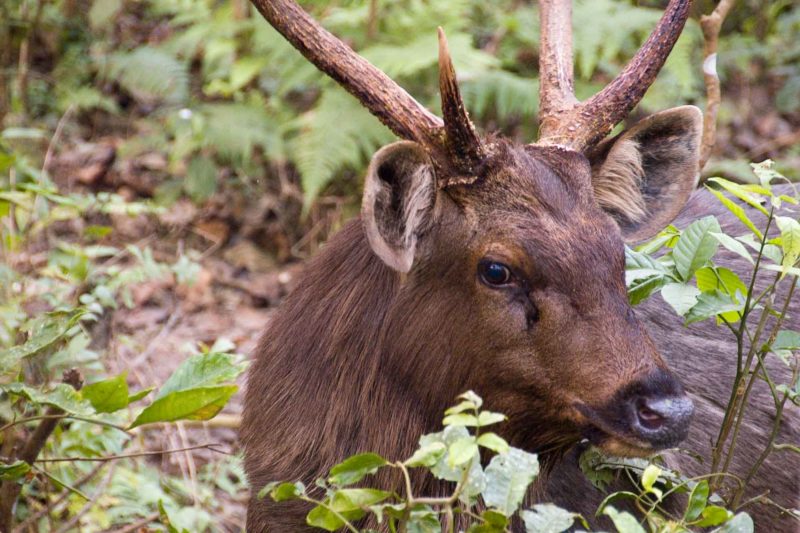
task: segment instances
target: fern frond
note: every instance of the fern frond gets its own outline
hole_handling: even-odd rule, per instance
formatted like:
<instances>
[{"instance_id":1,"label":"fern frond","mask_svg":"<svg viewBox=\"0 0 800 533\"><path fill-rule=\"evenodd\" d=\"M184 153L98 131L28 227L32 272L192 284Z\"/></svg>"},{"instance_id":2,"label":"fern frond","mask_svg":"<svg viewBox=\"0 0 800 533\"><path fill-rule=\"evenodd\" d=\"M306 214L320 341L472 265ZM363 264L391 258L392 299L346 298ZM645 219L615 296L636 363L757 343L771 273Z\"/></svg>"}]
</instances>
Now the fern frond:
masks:
<instances>
[{"instance_id":1,"label":"fern frond","mask_svg":"<svg viewBox=\"0 0 800 533\"><path fill-rule=\"evenodd\" d=\"M636 49L642 41L649 33L660 18L661 11L654 9L632 6L625 2L610 0L580 0L574 3L573 19L574 33L573 39L578 73L585 79L590 78L600 63L613 61L623 50Z\"/></svg>"},{"instance_id":2,"label":"fern frond","mask_svg":"<svg viewBox=\"0 0 800 533\"><path fill-rule=\"evenodd\" d=\"M154 100L172 104L179 104L185 101L188 95L188 72L186 66L171 55L162 50L144 45L132 51L113 54L108 59L106 77L116 81L136 98L143 101Z\"/></svg>"},{"instance_id":3,"label":"fern frond","mask_svg":"<svg viewBox=\"0 0 800 533\"><path fill-rule=\"evenodd\" d=\"M327 184L345 167L361 169L377 148L395 139L392 133L366 111L357 100L337 87L326 88L315 107L300 117L301 130L291 145L291 158L301 174L301 183L306 196L305 200L306 206L310 205Z\"/></svg>"},{"instance_id":4,"label":"fern frond","mask_svg":"<svg viewBox=\"0 0 800 533\"><path fill-rule=\"evenodd\" d=\"M395 45L381 44L366 48L361 52L363 56L391 77L408 77L436 64L438 60L438 48L436 34L432 33L428 35L424 35L410 42ZM455 67L460 76L482 72L499 64L496 58L472 46L472 37L465 33L456 33L448 36L448 42Z\"/></svg>"},{"instance_id":5,"label":"fern frond","mask_svg":"<svg viewBox=\"0 0 800 533\"><path fill-rule=\"evenodd\" d=\"M205 118L201 134L201 144L214 149L222 158L230 161L239 162L249 159L255 146L264 149L268 157L277 156L282 152L283 141L280 130L274 127L274 120L261 104L254 103L219 103L203 105L200 111Z\"/></svg>"},{"instance_id":6,"label":"fern frond","mask_svg":"<svg viewBox=\"0 0 800 533\"><path fill-rule=\"evenodd\" d=\"M462 93L467 109L476 116L484 116L493 109L499 119L504 120L514 117L531 117L536 115L538 111L538 80L521 77L506 71L497 70L484 73L480 77L465 80L461 83Z\"/></svg>"}]
</instances>

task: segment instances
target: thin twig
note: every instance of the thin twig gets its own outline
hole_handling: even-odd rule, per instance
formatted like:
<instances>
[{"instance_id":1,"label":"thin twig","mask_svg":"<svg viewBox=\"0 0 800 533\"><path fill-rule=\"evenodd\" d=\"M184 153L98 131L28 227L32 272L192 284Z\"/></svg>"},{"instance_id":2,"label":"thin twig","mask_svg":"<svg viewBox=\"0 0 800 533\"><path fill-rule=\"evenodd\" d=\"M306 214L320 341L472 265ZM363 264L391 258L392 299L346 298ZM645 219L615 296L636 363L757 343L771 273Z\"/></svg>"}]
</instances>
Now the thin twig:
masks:
<instances>
[{"instance_id":1,"label":"thin twig","mask_svg":"<svg viewBox=\"0 0 800 533\"><path fill-rule=\"evenodd\" d=\"M27 440L16 458L32 465L36 459L59 422L59 418L50 417L42 420ZM22 486L14 480L0 482L0 531L11 531L14 519L13 509ZM80 390L83 384L83 378L78 370L72 369L64 372L62 382L71 386L76 390ZM46 415L56 415L63 414L62 409L52 406L47 409Z\"/></svg>"},{"instance_id":2,"label":"thin twig","mask_svg":"<svg viewBox=\"0 0 800 533\"><path fill-rule=\"evenodd\" d=\"M27 518L12 530L12 533L23 533L30 528L52 509L54 510L66 500L72 492L64 491L51 505L38 511ZM107 465L99 464L72 485L73 488L77 489L92 479Z\"/></svg>"},{"instance_id":3,"label":"thin twig","mask_svg":"<svg viewBox=\"0 0 800 533\"><path fill-rule=\"evenodd\" d=\"M704 38L704 52L703 71L706 90L707 105L704 117L699 170L703 169L709 158L716 142L716 131L718 110L721 99L721 93L720 82L717 71L717 54L719 35L722 25L735 0L721 0L711 14L702 16L700 22Z\"/></svg>"},{"instance_id":4,"label":"thin twig","mask_svg":"<svg viewBox=\"0 0 800 533\"><path fill-rule=\"evenodd\" d=\"M201 449L208 449L215 452L227 455L231 455L230 453L216 448L223 445L219 443L208 443L204 444L181 448L140 452L127 454L113 455L101 457L68 457L45 459L40 459L35 462L42 463L65 462L74 462L78 461L85 462L104 462L122 459L149 456L169 454Z\"/></svg>"},{"instance_id":5,"label":"thin twig","mask_svg":"<svg viewBox=\"0 0 800 533\"><path fill-rule=\"evenodd\" d=\"M58 529L55 533L65 533L69 531L79 523L82 517L86 515L95 505L98 499L106 493L106 490L110 484L115 470L115 465L112 465L106 476L98 487L95 493L77 513L68 521Z\"/></svg>"},{"instance_id":6,"label":"thin twig","mask_svg":"<svg viewBox=\"0 0 800 533\"><path fill-rule=\"evenodd\" d=\"M123 528L114 530L113 529L114 533L135 533L148 524L159 518L160 514L161 513L155 512Z\"/></svg>"}]
</instances>

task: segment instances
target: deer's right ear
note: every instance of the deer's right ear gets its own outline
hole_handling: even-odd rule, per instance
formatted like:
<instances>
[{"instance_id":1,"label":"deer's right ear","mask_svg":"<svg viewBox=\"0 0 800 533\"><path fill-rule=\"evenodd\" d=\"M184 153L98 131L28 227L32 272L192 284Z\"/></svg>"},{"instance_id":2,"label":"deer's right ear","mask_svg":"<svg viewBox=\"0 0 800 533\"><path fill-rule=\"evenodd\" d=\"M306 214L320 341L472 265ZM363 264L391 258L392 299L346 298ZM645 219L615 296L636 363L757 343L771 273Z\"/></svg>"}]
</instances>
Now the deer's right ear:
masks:
<instances>
[{"instance_id":1,"label":"deer's right ear","mask_svg":"<svg viewBox=\"0 0 800 533\"><path fill-rule=\"evenodd\" d=\"M373 251L390 267L399 272L408 272L413 264L418 236L426 230L432 221L437 192L435 173L431 161L421 146L414 142L402 141L384 147L374 155L367 172L361 213L367 239Z\"/></svg>"}]
</instances>

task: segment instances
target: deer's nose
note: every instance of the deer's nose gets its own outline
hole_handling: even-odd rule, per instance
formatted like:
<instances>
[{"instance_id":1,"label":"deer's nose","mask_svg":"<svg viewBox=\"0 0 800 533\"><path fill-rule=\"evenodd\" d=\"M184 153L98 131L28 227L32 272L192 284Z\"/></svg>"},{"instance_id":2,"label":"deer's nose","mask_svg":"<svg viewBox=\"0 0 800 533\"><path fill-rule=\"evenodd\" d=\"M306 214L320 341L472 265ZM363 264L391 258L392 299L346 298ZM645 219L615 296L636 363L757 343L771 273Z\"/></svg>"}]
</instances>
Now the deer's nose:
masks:
<instances>
[{"instance_id":1,"label":"deer's nose","mask_svg":"<svg viewBox=\"0 0 800 533\"><path fill-rule=\"evenodd\" d=\"M694 409L693 402L683 391L676 379L669 373L660 371L650 376L631 389L624 403L624 408L630 429L634 436L650 444L653 448L661 449L675 446L686 438Z\"/></svg>"}]
</instances>

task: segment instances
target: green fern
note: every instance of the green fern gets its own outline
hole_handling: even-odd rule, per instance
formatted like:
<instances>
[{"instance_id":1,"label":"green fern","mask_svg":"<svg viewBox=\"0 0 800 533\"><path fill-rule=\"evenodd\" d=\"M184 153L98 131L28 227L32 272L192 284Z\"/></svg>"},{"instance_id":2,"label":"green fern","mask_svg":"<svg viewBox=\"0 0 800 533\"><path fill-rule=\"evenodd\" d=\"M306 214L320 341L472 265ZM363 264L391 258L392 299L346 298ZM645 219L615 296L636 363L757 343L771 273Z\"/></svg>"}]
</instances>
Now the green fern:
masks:
<instances>
[{"instance_id":1,"label":"green fern","mask_svg":"<svg viewBox=\"0 0 800 533\"><path fill-rule=\"evenodd\" d=\"M108 58L107 71L107 77L116 81L136 98L141 101L160 101L164 103L176 105L184 102L188 96L188 72L186 66L171 55L162 50L144 45L128 53L124 52L113 54Z\"/></svg>"},{"instance_id":2,"label":"green fern","mask_svg":"<svg viewBox=\"0 0 800 533\"><path fill-rule=\"evenodd\" d=\"M516 117L535 117L538 111L538 80L521 77L509 72L497 70L485 73L473 79L464 80L461 87L466 107L474 115L479 117L486 116L490 111L494 111L499 119L504 120Z\"/></svg>"},{"instance_id":3,"label":"green fern","mask_svg":"<svg viewBox=\"0 0 800 533\"><path fill-rule=\"evenodd\" d=\"M428 35L424 35L410 42L394 45L382 44L366 48L361 52L363 56L391 77L406 77L415 75L421 71L436 64L438 60L438 43L436 33L432 32ZM464 33L456 33L448 36L448 42L455 67L460 75L476 74L498 65L497 59L473 46L471 37Z\"/></svg>"},{"instance_id":4,"label":"green fern","mask_svg":"<svg viewBox=\"0 0 800 533\"><path fill-rule=\"evenodd\" d=\"M291 145L291 158L301 174L301 182L305 195L306 209L330 181L345 167L361 168L377 148L394 140L394 136L352 97L341 89L332 87L325 90L316 106L300 117L301 130Z\"/></svg>"},{"instance_id":5,"label":"green fern","mask_svg":"<svg viewBox=\"0 0 800 533\"><path fill-rule=\"evenodd\" d=\"M573 19L575 56L579 74L585 79L589 79L601 64L614 61L622 50L636 49L653 28L661 15L661 10L630 6L623 2L608 0L579 0L574 3Z\"/></svg>"},{"instance_id":6,"label":"green fern","mask_svg":"<svg viewBox=\"0 0 800 533\"><path fill-rule=\"evenodd\" d=\"M235 162L241 162L250 158L255 147L261 147L269 157L279 156L282 152L281 130L275 127L275 120L259 102L249 103L217 103L204 105L199 109L204 118L200 134L201 146L214 149L224 159Z\"/></svg>"}]
</instances>

